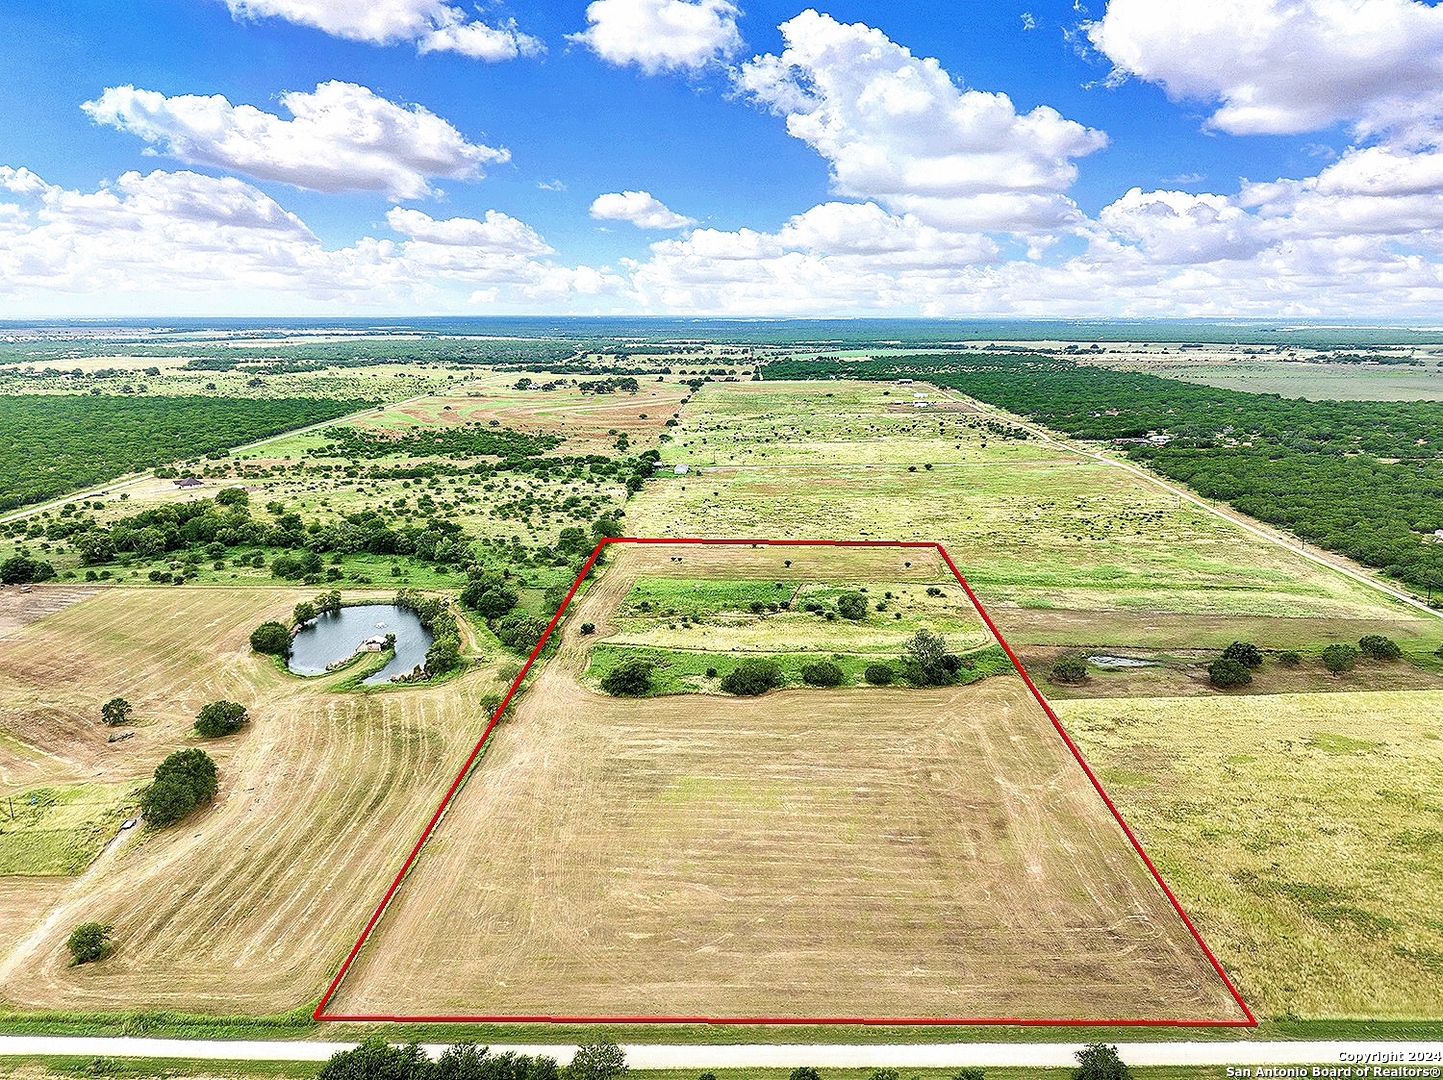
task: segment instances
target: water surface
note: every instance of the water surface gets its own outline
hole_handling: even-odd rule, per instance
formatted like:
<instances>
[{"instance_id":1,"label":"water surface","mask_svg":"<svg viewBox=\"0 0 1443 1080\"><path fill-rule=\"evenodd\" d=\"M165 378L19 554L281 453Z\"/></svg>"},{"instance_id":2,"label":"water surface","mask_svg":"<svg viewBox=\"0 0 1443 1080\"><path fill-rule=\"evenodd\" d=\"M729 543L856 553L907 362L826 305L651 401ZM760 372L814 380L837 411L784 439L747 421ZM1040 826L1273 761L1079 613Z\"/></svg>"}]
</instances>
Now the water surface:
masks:
<instances>
[{"instance_id":1,"label":"water surface","mask_svg":"<svg viewBox=\"0 0 1443 1080\"><path fill-rule=\"evenodd\" d=\"M322 614L303 625L294 637L288 663L291 672L304 675L322 674L331 664L347 659L369 638L382 638L388 633L396 635L396 655L385 667L365 679L364 684L373 685L388 682L393 675L409 674L416 665L424 663L426 652L434 640L434 634L422 627L416 613L389 603L377 603L343 607L337 611Z\"/></svg>"}]
</instances>

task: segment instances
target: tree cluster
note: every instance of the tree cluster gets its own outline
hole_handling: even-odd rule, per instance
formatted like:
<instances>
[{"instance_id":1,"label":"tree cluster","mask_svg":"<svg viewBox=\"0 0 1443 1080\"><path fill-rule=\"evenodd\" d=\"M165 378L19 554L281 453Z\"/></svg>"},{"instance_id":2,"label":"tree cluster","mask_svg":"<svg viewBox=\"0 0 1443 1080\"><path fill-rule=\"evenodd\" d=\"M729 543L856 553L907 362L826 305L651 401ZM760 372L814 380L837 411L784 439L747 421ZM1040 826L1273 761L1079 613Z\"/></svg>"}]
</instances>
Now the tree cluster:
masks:
<instances>
[{"instance_id":1,"label":"tree cluster","mask_svg":"<svg viewBox=\"0 0 1443 1080\"><path fill-rule=\"evenodd\" d=\"M227 736L236 732L248 721L248 710L242 703L226 700L217 700L206 704L200 710L194 725L196 731L202 738L213 738Z\"/></svg>"},{"instance_id":2,"label":"tree cluster","mask_svg":"<svg viewBox=\"0 0 1443 1080\"><path fill-rule=\"evenodd\" d=\"M214 761L203 750L192 748L172 753L155 769L153 781L141 795L140 804L146 823L153 828L162 828L182 819L198 806L213 800L218 789L218 774Z\"/></svg>"}]
</instances>

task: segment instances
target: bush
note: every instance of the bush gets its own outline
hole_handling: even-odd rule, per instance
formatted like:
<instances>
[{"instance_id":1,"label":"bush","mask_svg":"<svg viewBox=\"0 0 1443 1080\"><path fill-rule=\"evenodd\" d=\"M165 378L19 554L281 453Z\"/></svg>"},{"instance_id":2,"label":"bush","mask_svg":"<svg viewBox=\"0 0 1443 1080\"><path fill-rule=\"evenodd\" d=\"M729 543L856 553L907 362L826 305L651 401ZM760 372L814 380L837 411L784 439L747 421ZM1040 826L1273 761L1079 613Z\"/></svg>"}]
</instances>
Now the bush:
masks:
<instances>
[{"instance_id":1,"label":"bush","mask_svg":"<svg viewBox=\"0 0 1443 1080\"><path fill-rule=\"evenodd\" d=\"M437 636L428 648L424 661L424 670L427 675L438 675L448 673L461 663L459 638L451 635Z\"/></svg>"},{"instance_id":2,"label":"bush","mask_svg":"<svg viewBox=\"0 0 1443 1080\"><path fill-rule=\"evenodd\" d=\"M50 563L16 555L0 563L0 584L25 584L50 580L56 578L56 572Z\"/></svg>"},{"instance_id":3,"label":"bush","mask_svg":"<svg viewBox=\"0 0 1443 1080\"><path fill-rule=\"evenodd\" d=\"M461 603L478 612L483 618L490 619L500 618L514 609L518 601L517 593L506 585L500 577L494 574L484 574L470 579L460 595Z\"/></svg>"},{"instance_id":4,"label":"bush","mask_svg":"<svg viewBox=\"0 0 1443 1080\"><path fill-rule=\"evenodd\" d=\"M953 1074L951 1080L985 1080L985 1073L983 1069L975 1068L962 1068Z\"/></svg>"},{"instance_id":5,"label":"bush","mask_svg":"<svg viewBox=\"0 0 1443 1080\"><path fill-rule=\"evenodd\" d=\"M76 965L97 961L105 957L111 950L112 925L91 921L79 925L72 932L67 940L67 946Z\"/></svg>"},{"instance_id":6,"label":"bush","mask_svg":"<svg viewBox=\"0 0 1443 1080\"><path fill-rule=\"evenodd\" d=\"M291 634L286 626L276 621L267 621L255 628L250 635L250 646L254 652L269 655L284 656L289 652L291 645Z\"/></svg>"},{"instance_id":7,"label":"bush","mask_svg":"<svg viewBox=\"0 0 1443 1080\"><path fill-rule=\"evenodd\" d=\"M789 1076L789 1080L821 1080L819 1072L815 1068L809 1067L799 1067L792 1070Z\"/></svg>"},{"instance_id":8,"label":"bush","mask_svg":"<svg viewBox=\"0 0 1443 1080\"><path fill-rule=\"evenodd\" d=\"M867 598L859 592L849 592L839 596L836 601L836 609L838 614L850 620L857 621L865 618L868 608Z\"/></svg>"},{"instance_id":9,"label":"bush","mask_svg":"<svg viewBox=\"0 0 1443 1080\"><path fill-rule=\"evenodd\" d=\"M237 732L249 720L246 706L236 702L225 700L219 700L207 704L201 708L194 725L197 733L205 738L223 737Z\"/></svg>"},{"instance_id":10,"label":"bush","mask_svg":"<svg viewBox=\"0 0 1443 1080\"><path fill-rule=\"evenodd\" d=\"M329 1059L319 1072L319 1080L430 1080L435 1068L425 1052L414 1043L407 1046L392 1046L383 1036L371 1036L354 1049L338 1052Z\"/></svg>"},{"instance_id":11,"label":"bush","mask_svg":"<svg viewBox=\"0 0 1443 1080\"><path fill-rule=\"evenodd\" d=\"M154 781L142 794L140 802L145 821L152 827L161 828L180 820L190 813L196 806L213 799L218 788L217 770L214 761L202 750L193 748L172 753L155 770Z\"/></svg>"},{"instance_id":12,"label":"bush","mask_svg":"<svg viewBox=\"0 0 1443 1080\"><path fill-rule=\"evenodd\" d=\"M883 686L889 685L895 681L895 672L889 664L877 662L866 665L864 672L864 680L871 685Z\"/></svg>"},{"instance_id":13,"label":"bush","mask_svg":"<svg viewBox=\"0 0 1443 1080\"><path fill-rule=\"evenodd\" d=\"M757 696L784 684L784 679L780 668L775 661L759 659L745 659L720 680L720 688L727 693L742 696Z\"/></svg>"},{"instance_id":14,"label":"bush","mask_svg":"<svg viewBox=\"0 0 1443 1080\"><path fill-rule=\"evenodd\" d=\"M1249 684L1252 680L1252 674L1248 667L1239 661L1222 655L1208 666L1209 679L1213 686L1224 689L1233 688Z\"/></svg>"},{"instance_id":15,"label":"bush","mask_svg":"<svg viewBox=\"0 0 1443 1080\"><path fill-rule=\"evenodd\" d=\"M615 1043L607 1038L597 1042L578 1046L572 1061L565 1071L568 1080L615 1080L628 1072L624 1051Z\"/></svg>"},{"instance_id":16,"label":"bush","mask_svg":"<svg viewBox=\"0 0 1443 1080\"><path fill-rule=\"evenodd\" d=\"M960 659L947 651L946 640L940 636L924 629L918 629L906 647L903 659L903 667L909 681L918 686L940 686L952 684L960 667Z\"/></svg>"},{"instance_id":17,"label":"bush","mask_svg":"<svg viewBox=\"0 0 1443 1080\"><path fill-rule=\"evenodd\" d=\"M1279 663L1288 668L1294 668L1300 665L1302 658L1298 652L1289 650L1279 653L1278 658Z\"/></svg>"},{"instance_id":18,"label":"bush","mask_svg":"<svg viewBox=\"0 0 1443 1080\"><path fill-rule=\"evenodd\" d=\"M583 622L580 627L580 633L583 635L592 635L595 631L595 624L590 622Z\"/></svg>"},{"instance_id":19,"label":"bush","mask_svg":"<svg viewBox=\"0 0 1443 1080\"><path fill-rule=\"evenodd\" d=\"M1333 673L1342 673L1353 668L1358 657L1358 649L1348 644L1330 644L1322 650L1321 658L1325 666Z\"/></svg>"},{"instance_id":20,"label":"bush","mask_svg":"<svg viewBox=\"0 0 1443 1080\"><path fill-rule=\"evenodd\" d=\"M539 619L523 611L513 611L498 621L493 628L496 635L503 644L523 652L528 652L536 646L545 630L547 624Z\"/></svg>"},{"instance_id":21,"label":"bush","mask_svg":"<svg viewBox=\"0 0 1443 1080\"><path fill-rule=\"evenodd\" d=\"M1401 656L1401 649L1393 640L1381 635L1366 635L1359 639L1358 645L1362 654L1375 659L1387 661L1398 660Z\"/></svg>"},{"instance_id":22,"label":"bush","mask_svg":"<svg viewBox=\"0 0 1443 1080\"><path fill-rule=\"evenodd\" d=\"M1223 651L1222 658L1233 661L1253 669L1260 667L1263 661L1263 655L1260 649L1254 644L1249 642L1235 641Z\"/></svg>"},{"instance_id":23,"label":"bush","mask_svg":"<svg viewBox=\"0 0 1443 1080\"><path fill-rule=\"evenodd\" d=\"M641 696L651 691L653 663L639 659L625 662L608 672L601 680L602 690L614 696Z\"/></svg>"},{"instance_id":24,"label":"bush","mask_svg":"<svg viewBox=\"0 0 1443 1080\"><path fill-rule=\"evenodd\" d=\"M1116 1046L1099 1043L1091 1043L1075 1054L1081 1066L1074 1073L1074 1080L1132 1080L1132 1073L1119 1057Z\"/></svg>"},{"instance_id":25,"label":"bush","mask_svg":"<svg viewBox=\"0 0 1443 1080\"><path fill-rule=\"evenodd\" d=\"M1086 658L1078 654L1069 654L1061 657L1055 662L1050 670L1049 677L1054 682L1062 684L1075 684L1083 682L1088 677L1088 670Z\"/></svg>"},{"instance_id":26,"label":"bush","mask_svg":"<svg viewBox=\"0 0 1443 1080\"><path fill-rule=\"evenodd\" d=\"M114 697L103 705L101 709L102 721L109 726L118 726L129 722L133 712L132 707L128 701L121 697Z\"/></svg>"},{"instance_id":27,"label":"bush","mask_svg":"<svg viewBox=\"0 0 1443 1080\"><path fill-rule=\"evenodd\" d=\"M819 687L834 687L842 685L845 680L844 672L839 666L830 661L820 661L804 665L801 671L802 681L808 685Z\"/></svg>"}]
</instances>

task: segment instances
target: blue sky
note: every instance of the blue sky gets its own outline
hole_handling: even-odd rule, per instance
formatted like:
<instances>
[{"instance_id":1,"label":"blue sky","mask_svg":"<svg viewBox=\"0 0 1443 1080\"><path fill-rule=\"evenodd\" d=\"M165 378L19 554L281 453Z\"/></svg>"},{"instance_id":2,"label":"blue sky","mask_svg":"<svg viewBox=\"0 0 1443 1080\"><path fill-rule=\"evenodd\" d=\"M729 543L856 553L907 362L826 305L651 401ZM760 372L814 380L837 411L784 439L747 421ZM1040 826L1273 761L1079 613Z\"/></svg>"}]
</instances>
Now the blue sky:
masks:
<instances>
[{"instance_id":1,"label":"blue sky","mask_svg":"<svg viewBox=\"0 0 1443 1080\"><path fill-rule=\"evenodd\" d=\"M1443 316L1439 253L1443 214L1443 10L1414 0L1220 0L1197 12L1139 0L1098 3L730 3L726 0L471 3L436 0L92 0L64 5L0 3L0 316L562 312L777 315L1344 315L1418 321ZM292 123L295 108L316 110L316 124Z\"/></svg>"}]
</instances>

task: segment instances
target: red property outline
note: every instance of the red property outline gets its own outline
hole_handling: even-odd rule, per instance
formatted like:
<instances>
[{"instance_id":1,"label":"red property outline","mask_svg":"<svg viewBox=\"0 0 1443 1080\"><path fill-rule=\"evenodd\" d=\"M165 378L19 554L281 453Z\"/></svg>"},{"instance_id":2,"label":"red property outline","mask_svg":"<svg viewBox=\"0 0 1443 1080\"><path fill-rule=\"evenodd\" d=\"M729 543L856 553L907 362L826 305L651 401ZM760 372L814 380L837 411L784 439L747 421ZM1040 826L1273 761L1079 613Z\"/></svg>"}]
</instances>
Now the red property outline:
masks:
<instances>
[{"instance_id":1,"label":"red property outline","mask_svg":"<svg viewBox=\"0 0 1443 1080\"><path fill-rule=\"evenodd\" d=\"M928 1025L1105 1026L1257 1027L1257 1020L1083 756L943 546L938 542L606 537L597 544L501 702L314 1011L314 1020L379 1022L560 1023L653 1024L680 1023L794 1025L798 1024L923 1026ZM1197 1019L1152 1019L856 1017L808 1018L776 1017L496 1015L484 1016L422 1016L375 1014L327 1014L325 1009L487 742L498 721L606 546L612 544L700 545L770 547L831 547L933 549L940 555L1089 780L1246 1018L1241 1020Z\"/></svg>"}]
</instances>

